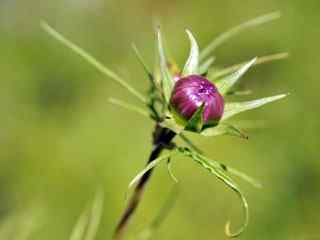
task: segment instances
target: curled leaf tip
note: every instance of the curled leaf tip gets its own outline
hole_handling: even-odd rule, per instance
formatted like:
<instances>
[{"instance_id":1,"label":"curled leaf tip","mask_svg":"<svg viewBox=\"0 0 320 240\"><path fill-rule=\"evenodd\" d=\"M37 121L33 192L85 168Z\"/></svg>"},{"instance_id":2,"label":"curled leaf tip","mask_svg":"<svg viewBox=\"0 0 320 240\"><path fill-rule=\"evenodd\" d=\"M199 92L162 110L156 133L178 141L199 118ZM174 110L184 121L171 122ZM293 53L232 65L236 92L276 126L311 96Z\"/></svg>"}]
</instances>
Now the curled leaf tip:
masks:
<instances>
[{"instance_id":1,"label":"curled leaf tip","mask_svg":"<svg viewBox=\"0 0 320 240\"><path fill-rule=\"evenodd\" d=\"M265 16L269 16L270 18L274 18L274 19L282 17L281 16L281 12L279 11L276 11L272 12L269 14Z\"/></svg>"},{"instance_id":2,"label":"curled leaf tip","mask_svg":"<svg viewBox=\"0 0 320 240\"><path fill-rule=\"evenodd\" d=\"M230 228L231 223L232 222L228 221L225 226L225 233L227 237L231 238L235 238L240 236L244 231L247 226L247 223L244 223L242 227L235 232L232 232Z\"/></svg>"},{"instance_id":3,"label":"curled leaf tip","mask_svg":"<svg viewBox=\"0 0 320 240\"><path fill-rule=\"evenodd\" d=\"M227 237L231 238L235 238L238 237L242 233L244 229L241 229L234 233L231 232L230 227L231 224L230 221L228 221L225 226L225 235L226 233Z\"/></svg>"},{"instance_id":4,"label":"curled leaf tip","mask_svg":"<svg viewBox=\"0 0 320 240\"><path fill-rule=\"evenodd\" d=\"M239 196L241 199L244 211L244 218L242 226L237 230L238 231L232 232L230 229L230 225L231 225L230 221L227 222L225 226L225 233L228 237L233 238L240 236L243 233L247 226L249 221L249 215L248 204L245 198L241 194L239 191Z\"/></svg>"}]
</instances>

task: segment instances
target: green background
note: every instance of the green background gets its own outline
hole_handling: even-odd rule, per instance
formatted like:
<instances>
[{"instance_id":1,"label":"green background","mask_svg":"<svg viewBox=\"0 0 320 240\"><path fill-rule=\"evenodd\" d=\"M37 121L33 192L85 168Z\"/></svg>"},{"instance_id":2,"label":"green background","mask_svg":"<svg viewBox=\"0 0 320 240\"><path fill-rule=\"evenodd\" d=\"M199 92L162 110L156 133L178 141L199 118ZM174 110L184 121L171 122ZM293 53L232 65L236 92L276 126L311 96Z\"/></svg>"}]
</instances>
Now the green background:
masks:
<instances>
[{"instance_id":1,"label":"green background","mask_svg":"<svg viewBox=\"0 0 320 240\"><path fill-rule=\"evenodd\" d=\"M73 226L82 210L93 197L97 188L102 187L105 194L104 211L97 239L110 239L118 218L125 205L124 195L130 180L143 166L151 148L152 122L134 113L113 106L108 103L108 97L117 97L136 104L135 99L40 29L39 23L42 18L56 29L91 53L141 91L146 91L148 81L131 50L131 43L135 42L150 64L154 58L154 41L153 24L157 21L161 23L170 52L179 65L183 65L189 50L189 44L184 29L189 28L195 35L202 47L221 32L244 21L275 10L281 10L281 19L242 33L226 43L216 51L218 65L225 66L247 60L253 57L284 51L291 53L289 59L257 67L249 71L242 80L240 86L254 91L253 96L239 97L244 100L288 92L292 93L287 99L241 115L238 119L266 120L266 128L248 132L250 137L249 141L228 137L206 138L192 137L208 156L235 167L259 179L264 185L263 189L255 189L238 180L248 200L251 212L249 227L239 239L291 239L304 240L319 239L320 213L320 171L319 150L320 116L318 99L320 84L318 74L320 63L319 39L320 2L316 0L300 1L285 0L255 1L227 0L223 1L203 0L192 1L102 0L27 1L1 0L0 5L0 188L0 239L27 239L25 232L32 231L28 239L68 239ZM242 219L240 203L234 194L207 172L187 158L177 158L173 162L174 171L179 180L180 193L174 208L153 239L227 239L223 232L225 222L231 218L233 228L239 226ZM152 220L165 200L173 184L164 165L157 169L148 187L142 203L129 228L128 236L132 239ZM33 226L31 231L26 224Z\"/></svg>"}]
</instances>

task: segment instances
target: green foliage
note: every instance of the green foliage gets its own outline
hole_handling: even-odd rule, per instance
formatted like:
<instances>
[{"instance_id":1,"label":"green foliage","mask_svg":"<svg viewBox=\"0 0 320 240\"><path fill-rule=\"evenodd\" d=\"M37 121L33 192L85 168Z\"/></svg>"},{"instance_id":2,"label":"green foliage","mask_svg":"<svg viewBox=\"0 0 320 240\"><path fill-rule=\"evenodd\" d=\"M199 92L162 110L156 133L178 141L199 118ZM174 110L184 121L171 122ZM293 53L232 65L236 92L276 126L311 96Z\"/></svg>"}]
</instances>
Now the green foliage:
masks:
<instances>
[{"instance_id":1,"label":"green foliage","mask_svg":"<svg viewBox=\"0 0 320 240\"><path fill-rule=\"evenodd\" d=\"M96 237L98 230L103 210L104 195L102 191L103 190L98 190L92 203L92 206L84 211L79 218L71 234L70 239L71 240L92 240L96 239Z\"/></svg>"},{"instance_id":2,"label":"green foliage","mask_svg":"<svg viewBox=\"0 0 320 240\"><path fill-rule=\"evenodd\" d=\"M168 68L168 62L166 57L165 54L163 46L161 32L160 28L158 28L157 33L157 39L159 55L161 77L162 81L161 83L162 83L163 92L166 103L169 103L170 98L172 89L174 84L173 79L170 72Z\"/></svg>"},{"instance_id":3,"label":"green foliage","mask_svg":"<svg viewBox=\"0 0 320 240\"><path fill-rule=\"evenodd\" d=\"M237 81L241 78L256 61L256 58L252 59L252 60L245 64L239 69L235 72L225 77L216 83L218 90L222 95L225 95Z\"/></svg>"},{"instance_id":4,"label":"green foliage","mask_svg":"<svg viewBox=\"0 0 320 240\"><path fill-rule=\"evenodd\" d=\"M241 131L241 130L236 127L229 124L223 123L222 123L218 125L219 126L204 129L201 133L201 135L209 137L223 135L227 135L234 136L246 139L249 137Z\"/></svg>"},{"instance_id":5,"label":"green foliage","mask_svg":"<svg viewBox=\"0 0 320 240\"><path fill-rule=\"evenodd\" d=\"M171 190L168 197L155 218L152 221L149 225L149 226L144 229L138 236L138 240L147 240L152 239L155 235L156 232L166 219L174 206L177 200L178 192L178 186L174 185Z\"/></svg>"},{"instance_id":6,"label":"green foliage","mask_svg":"<svg viewBox=\"0 0 320 240\"><path fill-rule=\"evenodd\" d=\"M168 165L173 157L178 153L183 155L192 159L199 164L205 169L213 174L227 186L237 194L241 200L244 211L244 219L243 226L239 230L234 233L231 233L229 223L227 223L226 228L226 234L231 237L235 237L240 235L244 230L248 224L249 214L247 201L238 186L231 177L226 174L229 173L239 177L256 187L261 187L260 183L243 173L211 159L209 159L195 150L189 148L181 147L177 147L168 153L161 156L151 162L133 178L129 185L129 189L130 188L141 179L146 172L155 167L165 160L167 160ZM172 178L177 182L176 178L174 176L171 171L169 165L168 167L169 171Z\"/></svg>"},{"instance_id":7,"label":"green foliage","mask_svg":"<svg viewBox=\"0 0 320 240\"><path fill-rule=\"evenodd\" d=\"M185 122L181 120L181 121L174 116L174 112L173 114L168 112L165 118L160 124L162 127L167 128L176 133L179 134L183 132L185 128L186 124Z\"/></svg>"},{"instance_id":8,"label":"green foliage","mask_svg":"<svg viewBox=\"0 0 320 240\"><path fill-rule=\"evenodd\" d=\"M150 170L155 167L162 162L162 161L167 160L172 157L173 157L174 153L175 152L170 152L168 153L163 155L157 158L151 162L142 170L131 180L128 187L129 189L137 183L141 178L144 174Z\"/></svg>"},{"instance_id":9,"label":"green foliage","mask_svg":"<svg viewBox=\"0 0 320 240\"><path fill-rule=\"evenodd\" d=\"M127 90L138 99L143 102L147 102L144 96L142 95L124 80L118 75L114 72L105 66L91 55L81 48L69 40L67 39L55 30L45 22L41 22L41 27L49 34L54 38L64 45L69 48L94 67L99 71L114 81Z\"/></svg>"},{"instance_id":10,"label":"green foliage","mask_svg":"<svg viewBox=\"0 0 320 240\"><path fill-rule=\"evenodd\" d=\"M200 60L202 60L209 56L214 50L225 42L232 37L250 28L252 28L260 25L274 20L279 18L281 13L277 12L273 12L273 13L266 14L250 20L239 25L225 32L224 32L213 40L209 45L202 50L200 56Z\"/></svg>"},{"instance_id":11,"label":"green foliage","mask_svg":"<svg viewBox=\"0 0 320 240\"><path fill-rule=\"evenodd\" d=\"M154 79L153 75L151 71L147 65L140 52L134 43L133 45L132 43L132 48L138 60L144 69L144 70L147 75L149 79L151 84L154 85Z\"/></svg>"},{"instance_id":12,"label":"green foliage","mask_svg":"<svg viewBox=\"0 0 320 240\"><path fill-rule=\"evenodd\" d=\"M127 109L127 110L135 112L146 117L150 117L149 113L144 109L135 105L131 104L121 100L114 98L109 98L109 103L113 104L120 107Z\"/></svg>"},{"instance_id":13,"label":"green foliage","mask_svg":"<svg viewBox=\"0 0 320 240\"><path fill-rule=\"evenodd\" d=\"M226 75L231 74L236 71L238 70L246 64L246 62L238 64L219 69L217 69L213 67L210 71L208 78L213 80L214 81ZM279 53L258 57L254 63L253 66L267 63L288 58L289 54L285 52L281 53Z\"/></svg>"},{"instance_id":14,"label":"green foliage","mask_svg":"<svg viewBox=\"0 0 320 240\"><path fill-rule=\"evenodd\" d=\"M182 75L186 76L199 73L199 47L197 43L197 42L192 34L189 30L186 30L187 33L190 40L191 47L189 56L183 69Z\"/></svg>"},{"instance_id":15,"label":"green foliage","mask_svg":"<svg viewBox=\"0 0 320 240\"><path fill-rule=\"evenodd\" d=\"M249 219L249 213L247 201L246 199L235 182L225 173L225 169L220 163L210 160L202 155L195 152L189 149L185 148L178 148L178 151L184 155L191 158L192 159L199 164L208 171L213 174L227 186L237 194L241 201L244 212L244 219L242 227L240 229L233 233L230 230L230 223L229 221L226 225L226 232L227 236L232 237L236 237L240 235L245 229L248 223Z\"/></svg>"},{"instance_id":16,"label":"green foliage","mask_svg":"<svg viewBox=\"0 0 320 240\"><path fill-rule=\"evenodd\" d=\"M222 118L222 122L223 121L235 115L243 112L246 111L261 107L262 106L269 103L279 100L287 96L289 94L282 94L274 96L259 99L255 100L248 101L242 102L230 102L225 105L225 109L224 114Z\"/></svg>"}]
</instances>

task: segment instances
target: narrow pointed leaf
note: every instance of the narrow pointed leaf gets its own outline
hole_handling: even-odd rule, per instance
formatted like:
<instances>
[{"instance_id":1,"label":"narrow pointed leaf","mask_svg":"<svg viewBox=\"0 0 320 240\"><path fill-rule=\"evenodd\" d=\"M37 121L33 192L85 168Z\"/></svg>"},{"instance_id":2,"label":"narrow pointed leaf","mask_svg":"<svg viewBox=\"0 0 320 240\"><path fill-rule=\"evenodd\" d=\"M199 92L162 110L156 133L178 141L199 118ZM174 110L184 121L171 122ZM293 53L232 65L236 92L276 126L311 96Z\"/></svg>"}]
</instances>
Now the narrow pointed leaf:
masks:
<instances>
[{"instance_id":1,"label":"narrow pointed leaf","mask_svg":"<svg viewBox=\"0 0 320 240\"><path fill-rule=\"evenodd\" d=\"M261 183L253 178L244 173L240 171L223 164L211 159L209 159L202 155L202 158L205 158L209 164L213 167L220 169L220 170L230 174L236 176L240 178L244 181L252 185L253 187L260 188L262 187Z\"/></svg>"},{"instance_id":2,"label":"narrow pointed leaf","mask_svg":"<svg viewBox=\"0 0 320 240\"><path fill-rule=\"evenodd\" d=\"M171 190L168 197L158 213L149 226L141 232L138 236L138 240L149 240L153 238L156 232L164 222L165 220L168 216L176 202L178 194L178 189L176 185L174 185Z\"/></svg>"},{"instance_id":3,"label":"narrow pointed leaf","mask_svg":"<svg viewBox=\"0 0 320 240\"><path fill-rule=\"evenodd\" d=\"M215 127L207 128L200 133L202 135L208 137L223 135L227 135L234 136L246 139L248 139L248 136L235 126L228 124L226 124L222 123Z\"/></svg>"},{"instance_id":4,"label":"narrow pointed leaf","mask_svg":"<svg viewBox=\"0 0 320 240\"><path fill-rule=\"evenodd\" d=\"M191 118L188 122L186 126L186 130L195 131L199 132L202 128L203 126L203 115L205 104L203 103L197 110L193 115Z\"/></svg>"},{"instance_id":5,"label":"narrow pointed leaf","mask_svg":"<svg viewBox=\"0 0 320 240\"><path fill-rule=\"evenodd\" d=\"M250 20L239 25L221 34L216 38L201 52L200 56L200 60L202 60L209 56L214 50L226 41L232 37L243 31L253 27L255 27L279 18L281 13L277 12L273 12L273 13L266 14Z\"/></svg>"},{"instance_id":6,"label":"narrow pointed leaf","mask_svg":"<svg viewBox=\"0 0 320 240\"><path fill-rule=\"evenodd\" d=\"M248 224L249 218L249 213L247 201L237 185L233 180L233 179L226 175L221 167L221 165L212 164L212 162L202 155L198 154L197 153L185 148L179 148L178 151L186 156L191 158L196 162L213 174L220 180L227 185L230 189L234 191L240 199L242 203L242 205L244 212L244 218L243 223L240 229L233 233L230 230L230 223L229 221L226 225L226 234L230 237L236 237L238 236L244 231Z\"/></svg>"},{"instance_id":7,"label":"narrow pointed leaf","mask_svg":"<svg viewBox=\"0 0 320 240\"><path fill-rule=\"evenodd\" d=\"M216 83L216 85L219 91L222 95L226 95L226 94L235 83L240 79L255 62L256 60L256 58L252 59L252 60L245 64L239 69L235 72L225 77Z\"/></svg>"},{"instance_id":8,"label":"narrow pointed leaf","mask_svg":"<svg viewBox=\"0 0 320 240\"><path fill-rule=\"evenodd\" d=\"M246 62L238 64L237 64L219 69L213 69L210 73L208 78L214 80L222 77L223 76L230 74L236 71L242 67ZM256 61L253 65L258 65L267 63L288 58L289 54L286 52L281 52L283 53L278 53L264 56L258 57Z\"/></svg>"},{"instance_id":9,"label":"narrow pointed leaf","mask_svg":"<svg viewBox=\"0 0 320 240\"><path fill-rule=\"evenodd\" d=\"M94 240L96 237L100 223L102 215L103 210L104 196L103 192L101 189L97 191L96 195L91 208L89 221L88 226L84 240Z\"/></svg>"},{"instance_id":10,"label":"narrow pointed leaf","mask_svg":"<svg viewBox=\"0 0 320 240\"><path fill-rule=\"evenodd\" d=\"M174 155L174 152L169 152L171 153L165 154L157 158L151 162L142 170L135 176L129 184L128 188L130 188L138 182L144 174L150 170L155 167L160 163L165 160L166 160Z\"/></svg>"},{"instance_id":11,"label":"narrow pointed leaf","mask_svg":"<svg viewBox=\"0 0 320 240\"><path fill-rule=\"evenodd\" d=\"M165 220L172 209L175 203L176 203L177 197L179 193L177 185L174 185L171 189L167 198L164 204L161 208L158 215L156 217L153 221L151 225L154 230L155 228L155 230L160 227L160 226L164 221Z\"/></svg>"},{"instance_id":12,"label":"narrow pointed leaf","mask_svg":"<svg viewBox=\"0 0 320 240\"><path fill-rule=\"evenodd\" d=\"M85 233L88 223L89 219L88 218L89 212L88 214L88 209L84 209L86 210L82 213L73 229L71 235L69 239L72 240L83 240L84 238Z\"/></svg>"},{"instance_id":13,"label":"narrow pointed leaf","mask_svg":"<svg viewBox=\"0 0 320 240\"><path fill-rule=\"evenodd\" d=\"M281 99L287 96L289 94L282 94L274 96L259 99L250 101L240 102L236 102L226 103L225 108L224 114L222 118L223 121L233 116L242 112L261 107L262 106L268 103L270 103Z\"/></svg>"},{"instance_id":14,"label":"narrow pointed leaf","mask_svg":"<svg viewBox=\"0 0 320 240\"><path fill-rule=\"evenodd\" d=\"M132 43L132 48L138 60L144 69L145 73L149 76L148 77L152 84L154 84L154 79L153 75L151 71L144 60L140 52L134 43L133 45Z\"/></svg>"},{"instance_id":15,"label":"narrow pointed leaf","mask_svg":"<svg viewBox=\"0 0 320 240\"><path fill-rule=\"evenodd\" d=\"M199 47L194 37L190 31L188 30L186 30L187 33L190 40L191 46L190 54L186 63L183 70L183 75L185 76L199 73Z\"/></svg>"},{"instance_id":16,"label":"narrow pointed leaf","mask_svg":"<svg viewBox=\"0 0 320 240\"><path fill-rule=\"evenodd\" d=\"M162 81L161 84L162 82L163 93L166 101L168 104L170 99L172 88L173 90L174 83L173 79L168 68L168 62L166 58L163 46L162 38L160 28L158 28L157 33L158 49L159 53L160 69Z\"/></svg>"},{"instance_id":17,"label":"narrow pointed leaf","mask_svg":"<svg viewBox=\"0 0 320 240\"><path fill-rule=\"evenodd\" d=\"M258 181L254 179L246 174L235 169L228 167L225 165L222 166L224 167L226 172L228 172L233 175L236 176L249 183L253 186L257 188L262 188L262 184Z\"/></svg>"},{"instance_id":18,"label":"narrow pointed leaf","mask_svg":"<svg viewBox=\"0 0 320 240\"><path fill-rule=\"evenodd\" d=\"M98 229L103 209L103 194L102 190L99 190L96 194L92 204L91 208L86 208L84 212L81 215L74 228L70 237L70 240L94 240L96 236Z\"/></svg>"},{"instance_id":19,"label":"narrow pointed leaf","mask_svg":"<svg viewBox=\"0 0 320 240\"><path fill-rule=\"evenodd\" d=\"M145 97L114 72L105 66L95 58L84 50L78 46L74 43L67 39L55 30L45 22L41 22L41 27L50 35L64 45L70 49L85 60L103 74L109 77L115 82L127 90L133 95L141 101L145 103L146 101Z\"/></svg>"},{"instance_id":20,"label":"narrow pointed leaf","mask_svg":"<svg viewBox=\"0 0 320 240\"><path fill-rule=\"evenodd\" d=\"M132 111L149 118L150 116L150 114L145 110L139 107L134 105L118 99L114 98L110 98L108 99L109 103L113 104L117 106L119 106L126 109L130 111Z\"/></svg>"},{"instance_id":21,"label":"narrow pointed leaf","mask_svg":"<svg viewBox=\"0 0 320 240\"><path fill-rule=\"evenodd\" d=\"M232 168L226 165L214 160L208 158L203 155L197 151L192 149L186 148L179 148L178 151L186 156L191 157L199 157L205 159L206 159L207 163L211 165L214 168L216 168L227 173L229 173L240 178L250 184L257 188L261 188L263 186L259 182L251 177L240 171Z\"/></svg>"}]
</instances>

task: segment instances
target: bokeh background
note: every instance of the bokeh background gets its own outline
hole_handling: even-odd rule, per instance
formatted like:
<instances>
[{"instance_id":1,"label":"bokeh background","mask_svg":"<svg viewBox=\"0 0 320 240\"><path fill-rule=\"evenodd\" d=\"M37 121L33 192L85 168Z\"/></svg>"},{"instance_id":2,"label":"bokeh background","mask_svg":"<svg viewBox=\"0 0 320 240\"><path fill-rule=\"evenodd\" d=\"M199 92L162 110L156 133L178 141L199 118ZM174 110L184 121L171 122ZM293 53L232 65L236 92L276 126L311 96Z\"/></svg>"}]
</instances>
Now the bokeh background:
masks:
<instances>
[{"instance_id":1,"label":"bokeh background","mask_svg":"<svg viewBox=\"0 0 320 240\"><path fill-rule=\"evenodd\" d=\"M152 122L134 113L112 106L107 101L109 97L117 97L136 104L136 100L40 29L39 23L42 18L66 36L87 50L141 91L147 91L147 79L131 50L131 43L135 42L151 65L154 59L154 43L153 22L157 19L162 25L171 56L181 65L187 57L189 45L184 29L189 27L196 36L201 46L205 46L211 39L223 31L244 21L278 9L283 14L281 19L244 32L226 43L216 51L217 65L226 66L258 56L285 51L290 52L290 59L255 67L242 79L240 87L253 90L255 94L238 99L247 99L287 92L292 93L287 99L241 115L238 119L263 120L267 123L266 128L249 132L249 141L228 137L207 138L193 137L194 141L211 157L244 171L260 180L264 185L263 189L255 189L239 180L250 205L251 217L249 228L239 239L260 239L303 240L320 239L319 229L320 223L320 171L319 150L320 116L318 99L320 86L319 76L320 56L319 40L320 2L316 0L301 1L283 0L216 1L210 0L185 1L171 0L154 1L142 0L77 0L31 1L0 0L0 68L1 72L0 109L0 239L68 239L74 225L82 211L93 198L97 188L102 188L105 194L104 209L101 223L96 239L111 239L112 232L125 205L124 195L129 181L143 166L151 147ZM152 239L227 239L223 231L225 222L231 218L234 227L240 226L242 216L240 204L236 196L212 176L188 159L178 158L173 163L174 171L180 182L177 203ZM165 166L160 166L156 171L148 187L142 203L129 228L128 239L132 239L150 223L167 197L173 184L167 173Z\"/></svg>"}]
</instances>

